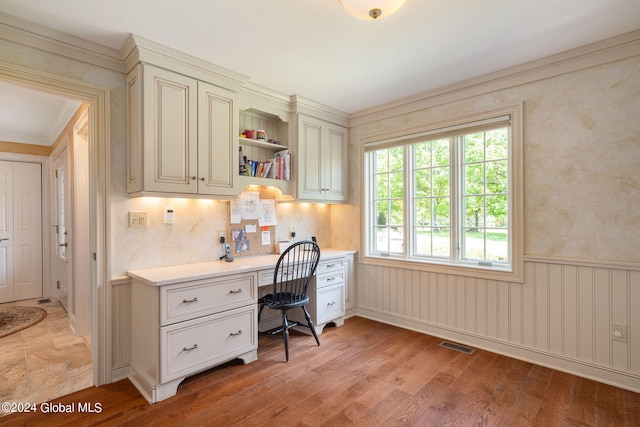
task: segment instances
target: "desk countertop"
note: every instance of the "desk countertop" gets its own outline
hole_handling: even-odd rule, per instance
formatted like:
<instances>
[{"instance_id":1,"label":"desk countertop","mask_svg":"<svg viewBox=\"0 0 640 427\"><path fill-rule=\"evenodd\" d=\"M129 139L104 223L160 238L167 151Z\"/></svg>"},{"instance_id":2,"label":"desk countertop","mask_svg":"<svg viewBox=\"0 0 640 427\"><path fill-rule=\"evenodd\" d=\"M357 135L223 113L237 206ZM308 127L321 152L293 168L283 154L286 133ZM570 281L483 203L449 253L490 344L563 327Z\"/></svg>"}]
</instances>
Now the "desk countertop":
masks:
<instances>
[{"instance_id":1,"label":"desk countertop","mask_svg":"<svg viewBox=\"0 0 640 427\"><path fill-rule=\"evenodd\" d=\"M173 284L187 281L198 280L246 272L252 272L275 267L280 256L275 254L273 255L247 256L239 256L235 257L233 262L215 261L161 267L129 271L127 276L153 286L160 286ZM330 248L322 248L320 260L346 256L357 252L353 250Z\"/></svg>"}]
</instances>

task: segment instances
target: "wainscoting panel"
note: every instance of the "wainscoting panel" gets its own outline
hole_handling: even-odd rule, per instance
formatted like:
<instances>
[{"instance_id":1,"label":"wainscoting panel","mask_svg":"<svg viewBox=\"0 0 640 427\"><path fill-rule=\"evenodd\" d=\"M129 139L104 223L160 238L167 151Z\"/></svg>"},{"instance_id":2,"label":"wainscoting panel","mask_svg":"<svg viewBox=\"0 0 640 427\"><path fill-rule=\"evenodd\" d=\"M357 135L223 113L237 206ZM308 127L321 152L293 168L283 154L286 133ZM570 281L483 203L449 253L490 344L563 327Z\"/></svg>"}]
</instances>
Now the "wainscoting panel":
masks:
<instances>
[{"instance_id":1,"label":"wainscoting panel","mask_svg":"<svg viewBox=\"0 0 640 427\"><path fill-rule=\"evenodd\" d=\"M511 347L515 356L640 392L640 271L635 267L579 262L535 259L526 261L524 283L514 283L364 264L358 265L357 311L358 315L460 341L503 353ZM611 322L627 325L627 343L611 340Z\"/></svg>"}]
</instances>

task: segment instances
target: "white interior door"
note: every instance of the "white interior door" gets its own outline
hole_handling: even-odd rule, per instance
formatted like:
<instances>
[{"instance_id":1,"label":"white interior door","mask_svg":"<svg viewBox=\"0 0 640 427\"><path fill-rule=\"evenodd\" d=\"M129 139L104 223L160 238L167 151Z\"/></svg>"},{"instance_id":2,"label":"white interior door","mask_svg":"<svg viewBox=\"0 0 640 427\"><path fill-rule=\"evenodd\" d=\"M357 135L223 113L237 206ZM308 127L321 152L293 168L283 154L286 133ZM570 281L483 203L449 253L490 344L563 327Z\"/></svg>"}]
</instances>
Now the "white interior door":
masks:
<instances>
[{"instance_id":1,"label":"white interior door","mask_svg":"<svg viewBox=\"0 0 640 427\"><path fill-rule=\"evenodd\" d=\"M42 297L42 190L41 164L4 161L0 161L0 302L14 301Z\"/></svg>"},{"instance_id":2,"label":"white interior door","mask_svg":"<svg viewBox=\"0 0 640 427\"><path fill-rule=\"evenodd\" d=\"M43 268L42 263L42 184L41 165L34 163L13 162L13 173L14 239L14 300L21 300L42 297Z\"/></svg>"},{"instance_id":3,"label":"white interior door","mask_svg":"<svg viewBox=\"0 0 640 427\"><path fill-rule=\"evenodd\" d=\"M57 297L67 312L69 311L69 294L71 287L69 282L72 276L69 272L72 266L70 264L72 259L71 254L69 230L70 220L70 208L69 193L67 147L55 154L52 160L52 181L54 184L53 196L54 194L53 208L54 254L52 264L52 268L53 282L58 293Z\"/></svg>"},{"instance_id":4,"label":"white interior door","mask_svg":"<svg viewBox=\"0 0 640 427\"><path fill-rule=\"evenodd\" d=\"M0 303L14 301L13 276L13 162L0 161Z\"/></svg>"}]
</instances>

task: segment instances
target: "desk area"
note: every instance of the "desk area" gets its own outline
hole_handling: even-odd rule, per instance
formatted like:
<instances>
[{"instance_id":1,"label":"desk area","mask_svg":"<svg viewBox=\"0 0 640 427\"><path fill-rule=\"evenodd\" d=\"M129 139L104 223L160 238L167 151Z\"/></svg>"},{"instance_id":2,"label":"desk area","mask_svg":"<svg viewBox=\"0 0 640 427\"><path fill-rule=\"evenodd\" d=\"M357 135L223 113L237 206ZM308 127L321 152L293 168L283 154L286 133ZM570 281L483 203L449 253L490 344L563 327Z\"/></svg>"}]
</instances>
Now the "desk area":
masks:
<instances>
[{"instance_id":1,"label":"desk area","mask_svg":"<svg viewBox=\"0 0 640 427\"><path fill-rule=\"evenodd\" d=\"M186 377L239 357L245 364L257 360L258 333L257 300L260 293L267 293L279 255L262 255L250 257L236 257L233 262L215 261L130 271L128 275L132 280L131 296L132 306L132 352L129 379L151 404L176 394L178 386ZM310 302L308 307L318 333L330 322L340 327L344 322L346 288L351 285L349 278L355 250L322 249L317 271L308 291ZM262 329L270 329L269 318L260 323Z\"/></svg>"}]
</instances>

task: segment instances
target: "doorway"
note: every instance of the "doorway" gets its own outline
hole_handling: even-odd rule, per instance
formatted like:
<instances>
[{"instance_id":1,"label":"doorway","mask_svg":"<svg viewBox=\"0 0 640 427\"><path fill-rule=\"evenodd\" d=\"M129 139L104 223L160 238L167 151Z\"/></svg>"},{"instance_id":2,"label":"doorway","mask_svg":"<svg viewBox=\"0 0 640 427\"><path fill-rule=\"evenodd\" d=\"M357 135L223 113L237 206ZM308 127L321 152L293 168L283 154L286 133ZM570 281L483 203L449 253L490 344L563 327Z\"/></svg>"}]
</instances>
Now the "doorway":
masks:
<instances>
[{"instance_id":1,"label":"doorway","mask_svg":"<svg viewBox=\"0 0 640 427\"><path fill-rule=\"evenodd\" d=\"M87 220L90 224L90 259L89 264L90 274L91 344L91 353L93 361L93 384L97 386L110 383L112 374L110 336L110 293L108 264L110 243L107 234L109 212L108 195L108 185L110 181L108 137L109 133L110 89L79 81L74 81L44 72L0 61L0 80L10 83L78 100L87 104L89 111L88 117L92 125L89 130L89 179L88 184L90 197L88 197L89 213ZM43 175L48 173L48 165L43 163Z\"/></svg>"}]
</instances>

